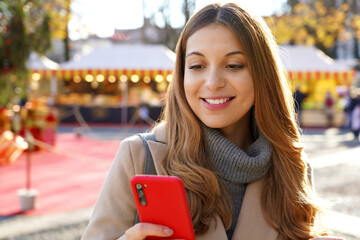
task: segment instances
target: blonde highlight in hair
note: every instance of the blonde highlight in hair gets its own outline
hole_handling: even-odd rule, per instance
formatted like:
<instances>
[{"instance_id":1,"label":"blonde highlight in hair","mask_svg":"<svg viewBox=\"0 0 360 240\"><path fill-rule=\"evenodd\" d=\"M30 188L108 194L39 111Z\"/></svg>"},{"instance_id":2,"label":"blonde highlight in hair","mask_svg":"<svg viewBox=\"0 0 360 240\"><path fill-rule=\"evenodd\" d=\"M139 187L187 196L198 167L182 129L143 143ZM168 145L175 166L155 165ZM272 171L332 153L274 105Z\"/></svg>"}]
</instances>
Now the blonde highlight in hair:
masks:
<instances>
[{"instance_id":1,"label":"blonde highlight in hair","mask_svg":"<svg viewBox=\"0 0 360 240\"><path fill-rule=\"evenodd\" d=\"M217 175L213 170L206 152L206 145L201 132L200 121L192 111L186 99L184 89L184 76L186 45L188 38L196 31L210 24L222 24L228 27L235 33L243 47L251 75L254 82L255 96L255 118L259 128L271 143L273 149L272 164L265 178L262 194L261 205L268 222L278 231L281 237L288 239L307 239L326 233L316 221L321 209L314 203L311 185L308 179L307 165L302 155L303 148L300 144L299 133L295 118L292 95L286 77L279 60L276 43L270 31L262 19L253 16L235 4L212 4L203 8L192 17L183 30L176 48L176 63L173 76L173 80L168 90L167 103L161 119L167 122L167 136L168 140L167 153L163 161L163 168L168 174L179 176L183 181L187 191L194 228L198 233L208 230L211 220L218 214L227 230L230 226L232 219L232 208L230 199Z\"/></svg>"}]
</instances>

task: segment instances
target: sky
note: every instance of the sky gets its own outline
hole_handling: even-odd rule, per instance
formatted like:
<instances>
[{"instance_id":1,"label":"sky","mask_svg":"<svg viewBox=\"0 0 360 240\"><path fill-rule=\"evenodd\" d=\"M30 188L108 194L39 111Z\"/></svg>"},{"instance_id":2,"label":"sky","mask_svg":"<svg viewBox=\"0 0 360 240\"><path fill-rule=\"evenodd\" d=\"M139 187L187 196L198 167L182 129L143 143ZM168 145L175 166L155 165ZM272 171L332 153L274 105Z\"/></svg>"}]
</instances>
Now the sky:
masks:
<instances>
[{"instance_id":1,"label":"sky","mask_svg":"<svg viewBox=\"0 0 360 240\"><path fill-rule=\"evenodd\" d=\"M73 40L87 38L89 34L95 34L101 37L108 37L113 35L115 29L134 29L143 26L143 12L146 17L150 17L153 13L157 11L163 0L82 0L74 0L71 6L72 16L69 22L69 37ZM281 6L286 0L232 0L259 15L264 16L269 15L281 11ZM171 25L174 27L181 27L184 23L184 18L180 10L183 2L182 0L171 0L170 5ZM209 3L216 2L229 2L229 0L219 0L215 1L207 0L196 0L196 4L195 11ZM155 20L160 27L162 23L160 15L155 15ZM143 9L143 2L145 6Z\"/></svg>"}]
</instances>

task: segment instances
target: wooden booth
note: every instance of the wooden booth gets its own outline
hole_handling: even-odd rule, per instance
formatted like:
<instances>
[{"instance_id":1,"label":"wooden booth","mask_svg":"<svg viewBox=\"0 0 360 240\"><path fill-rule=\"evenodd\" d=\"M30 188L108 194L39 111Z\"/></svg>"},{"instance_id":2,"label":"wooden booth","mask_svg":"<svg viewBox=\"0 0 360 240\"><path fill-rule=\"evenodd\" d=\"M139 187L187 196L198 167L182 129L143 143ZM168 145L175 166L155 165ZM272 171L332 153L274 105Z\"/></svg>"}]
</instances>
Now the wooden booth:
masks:
<instances>
[{"instance_id":1,"label":"wooden booth","mask_svg":"<svg viewBox=\"0 0 360 240\"><path fill-rule=\"evenodd\" d=\"M79 113L87 123L128 123L132 118L137 108L141 105L145 104L149 107L150 113L150 117L155 121L158 117L162 107L168 84L172 79L172 71L175 59L175 53L163 45L156 45L121 44L97 47L87 54L65 63L61 64L59 69L51 73L56 76L58 89L56 100L57 105L60 111L60 122L77 122Z\"/></svg>"}]
</instances>

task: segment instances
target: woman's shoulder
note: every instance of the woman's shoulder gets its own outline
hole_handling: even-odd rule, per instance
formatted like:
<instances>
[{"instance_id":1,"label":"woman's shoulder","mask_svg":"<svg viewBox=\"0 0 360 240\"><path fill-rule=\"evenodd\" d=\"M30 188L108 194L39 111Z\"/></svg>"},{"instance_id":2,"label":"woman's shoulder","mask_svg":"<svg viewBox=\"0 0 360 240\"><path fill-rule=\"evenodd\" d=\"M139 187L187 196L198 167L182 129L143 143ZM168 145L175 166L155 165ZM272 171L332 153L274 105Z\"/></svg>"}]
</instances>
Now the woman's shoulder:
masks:
<instances>
[{"instance_id":1,"label":"woman's shoulder","mask_svg":"<svg viewBox=\"0 0 360 240\"><path fill-rule=\"evenodd\" d=\"M167 139L166 133L167 123L163 121L163 122L158 123L153 129L151 132L154 133L156 141L159 142L166 143Z\"/></svg>"},{"instance_id":2,"label":"woman's shoulder","mask_svg":"<svg viewBox=\"0 0 360 240\"><path fill-rule=\"evenodd\" d=\"M143 172L146 153L145 146L144 148L144 143L139 134L135 134L129 137L128 137L121 141L116 158L119 161L127 165L132 165L134 170L135 174L140 174ZM160 123L151 130L151 133L153 133L157 143L166 143L166 123Z\"/></svg>"},{"instance_id":3,"label":"woman's shoulder","mask_svg":"<svg viewBox=\"0 0 360 240\"><path fill-rule=\"evenodd\" d=\"M149 132L150 133L154 135L156 143L157 142L166 142L166 124L165 122L161 122L152 128ZM129 147L138 147L138 146L143 144L143 142L140 136L140 134L145 134L143 133L139 133L132 135L122 140L120 145L123 145Z\"/></svg>"},{"instance_id":4,"label":"woman's shoulder","mask_svg":"<svg viewBox=\"0 0 360 240\"><path fill-rule=\"evenodd\" d=\"M144 161L146 152L141 139L140 136L136 135L132 135L132 136L126 138L121 141L120 145L114 160L116 166L117 165L122 166L126 168L132 172L131 169L132 169L134 174L139 174L141 173L144 166Z\"/></svg>"},{"instance_id":5,"label":"woman's shoulder","mask_svg":"<svg viewBox=\"0 0 360 240\"><path fill-rule=\"evenodd\" d=\"M134 134L134 135L129 136L122 140L121 140L120 144L120 148L125 148L123 147L127 148L140 145L141 143L142 145L142 141L139 135L138 134Z\"/></svg>"}]
</instances>

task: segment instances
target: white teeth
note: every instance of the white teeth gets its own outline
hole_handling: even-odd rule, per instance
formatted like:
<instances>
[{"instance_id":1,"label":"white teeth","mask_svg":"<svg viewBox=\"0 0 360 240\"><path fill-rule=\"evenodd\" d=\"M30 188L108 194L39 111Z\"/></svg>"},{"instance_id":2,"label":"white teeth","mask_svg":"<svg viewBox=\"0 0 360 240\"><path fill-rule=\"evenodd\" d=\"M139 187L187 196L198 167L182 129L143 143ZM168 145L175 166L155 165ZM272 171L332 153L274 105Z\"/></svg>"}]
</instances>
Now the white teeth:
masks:
<instances>
[{"instance_id":1,"label":"white teeth","mask_svg":"<svg viewBox=\"0 0 360 240\"><path fill-rule=\"evenodd\" d=\"M205 101L211 104L222 104L230 100L230 98L224 98L222 99L205 99Z\"/></svg>"}]
</instances>

